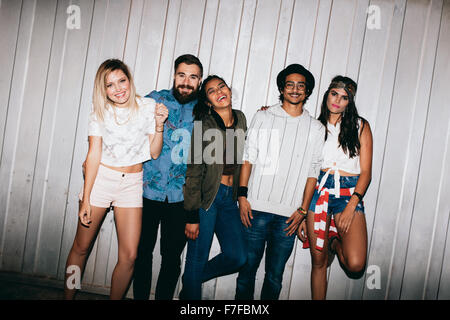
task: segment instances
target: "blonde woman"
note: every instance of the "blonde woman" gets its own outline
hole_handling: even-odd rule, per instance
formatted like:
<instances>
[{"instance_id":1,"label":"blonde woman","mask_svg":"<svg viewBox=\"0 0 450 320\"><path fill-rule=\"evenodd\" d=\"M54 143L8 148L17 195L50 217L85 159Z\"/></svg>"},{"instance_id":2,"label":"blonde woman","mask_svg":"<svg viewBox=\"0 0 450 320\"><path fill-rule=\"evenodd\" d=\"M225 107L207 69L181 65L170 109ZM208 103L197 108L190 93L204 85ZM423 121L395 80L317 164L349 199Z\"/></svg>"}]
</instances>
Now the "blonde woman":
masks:
<instances>
[{"instance_id":1,"label":"blonde woman","mask_svg":"<svg viewBox=\"0 0 450 320\"><path fill-rule=\"evenodd\" d=\"M115 59L108 59L100 65L95 78L93 98L93 110L89 118L89 148L85 163L85 176L84 185L79 197L80 201L78 226L73 245L67 260L66 267L65 299L73 299L76 290L68 287L67 280L74 266L78 267L82 275L90 251L93 245L108 208L114 205L114 215L118 240L118 261L112 274L110 299L122 299L128 289L133 272L141 230L142 210L142 162L157 158L161 152L164 124L168 114L167 108L161 104L156 104L153 99L139 97L136 93L132 77L127 66L122 61Z\"/></svg>"}]
</instances>

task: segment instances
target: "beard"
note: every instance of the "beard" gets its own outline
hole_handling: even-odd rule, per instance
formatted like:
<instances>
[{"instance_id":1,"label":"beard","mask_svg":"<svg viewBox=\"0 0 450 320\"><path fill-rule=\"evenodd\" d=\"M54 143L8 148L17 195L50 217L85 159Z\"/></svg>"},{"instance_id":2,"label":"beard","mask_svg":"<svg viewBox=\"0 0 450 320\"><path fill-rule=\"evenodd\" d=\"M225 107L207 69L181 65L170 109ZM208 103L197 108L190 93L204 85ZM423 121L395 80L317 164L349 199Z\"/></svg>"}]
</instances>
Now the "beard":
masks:
<instances>
[{"instance_id":1,"label":"beard","mask_svg":"<svg viewBox=\"0 0 450 320\"><path fill-rule=\"evenodd\" d=\"M197 99L198 97L198 88L197 91L194 87L187 85L180 85L176 87L175 86L175 82L173 87L172 92L176 100L181 104L185 104ZM193 91L189 94L186 94L180 93L179 89L189 89Z\"/></svg>"}]
</instances>

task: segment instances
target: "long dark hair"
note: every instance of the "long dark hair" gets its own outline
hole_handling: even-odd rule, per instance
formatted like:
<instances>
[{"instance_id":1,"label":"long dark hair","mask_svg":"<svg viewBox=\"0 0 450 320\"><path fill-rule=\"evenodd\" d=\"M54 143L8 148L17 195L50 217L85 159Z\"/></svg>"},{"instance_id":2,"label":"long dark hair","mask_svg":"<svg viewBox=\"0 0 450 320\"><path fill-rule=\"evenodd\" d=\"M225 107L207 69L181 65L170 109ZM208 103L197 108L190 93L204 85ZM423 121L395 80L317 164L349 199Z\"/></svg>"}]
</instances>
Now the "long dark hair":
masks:
<instances>
[{"instance_id":1,"label":"long dark hair","mask_svg":"<svg viewBox=\"0 0 450 320\"><path fill-rule=\"evenodd\" d=\"M224 82L227 86L229 88L224 79L216 75L209 75L203 82L199 91L198 96L198 101L193 110L194 120L201 120L205 115L210 113L210 108L207 103L209 102L206 92L206 86L208 82L212 80L217 79Z\"/></svg>"},{"instance_id":2,"label":"long dark hair","mask_svg":"<svg viewBox=\"0 0 450 320\"><path fill-rule=\"evenodd\" d=\"M342 76L335 76L332 80L328 89L324 94L321 106L321 112L318 119L326 128L330 116L330 112L327 106L327 100L331 89L336 88L341 88L345 90L348 96L348 104L345 110L341 115L341 119L340 132L338 137L338 141L344 152L348 154L350 158L352 158L360 154L360 146L361 148L359 137L360 121L361 119L362 129L367 121L358 115L355 103L355 96L357 88L357 84L353 80L348 77ZM328 129L325 134L325 140L327 139L328 133Z\"/></svg>"}]
</instances>

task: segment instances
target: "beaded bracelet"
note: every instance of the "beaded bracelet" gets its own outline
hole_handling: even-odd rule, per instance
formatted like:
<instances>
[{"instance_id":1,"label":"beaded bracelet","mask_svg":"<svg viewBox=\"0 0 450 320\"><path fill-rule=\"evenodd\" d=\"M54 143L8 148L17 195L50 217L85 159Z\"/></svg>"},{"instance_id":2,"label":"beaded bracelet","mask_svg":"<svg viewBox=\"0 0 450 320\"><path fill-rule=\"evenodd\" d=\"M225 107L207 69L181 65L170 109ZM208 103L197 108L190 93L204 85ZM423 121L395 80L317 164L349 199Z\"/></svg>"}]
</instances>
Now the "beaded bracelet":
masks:
<instances>
[{"instance_id":1,"label":"beaded bracelet","mask_svg":"<svg viewBox=\"0 0 450 320\"><path fill-rule=\"evenodd\" d=\"M306 210L301 207L300 206L297 210L298 213L304 216L308 215L307 214Z\"/></svg>"}]
</instances>

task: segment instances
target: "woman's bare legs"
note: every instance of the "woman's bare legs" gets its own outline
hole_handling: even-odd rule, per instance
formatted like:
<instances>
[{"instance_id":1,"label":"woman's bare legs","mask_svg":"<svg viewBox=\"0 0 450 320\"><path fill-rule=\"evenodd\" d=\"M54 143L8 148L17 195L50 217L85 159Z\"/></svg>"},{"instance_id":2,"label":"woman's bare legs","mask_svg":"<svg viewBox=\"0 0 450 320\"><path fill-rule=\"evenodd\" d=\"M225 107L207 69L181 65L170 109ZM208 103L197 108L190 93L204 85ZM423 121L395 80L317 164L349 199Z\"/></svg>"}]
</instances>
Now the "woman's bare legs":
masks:
<instances>
[{"instance_id":1,"label":"woman's bare legs","mask_svg":"<svg viewBox=\"0 0 450 320\"><path fill-rule=\"evenodd\" d=\"M118 240L118 261L112 274L110 299L115 300L122 299L128 290L133 273L141 231L142 221L142 208L120 208L116 207L114 211L116 228Z\"/></svg>"},{"instance_id":2,"label":"woman's bare legs","mask_svg":"<svg viewBox=\"0 0 450 320\"><path fill-rule=\"evenodd\" d=\"M353 220L347 233L342 234L338 228L341 241L333 241L332 245L342 265L350 272L355 273L361 272L364 268L366 263L367 249L367 230L365 216L363 212L356 211ZM340 214L335 214L336 225L338 225Z\"/></svg>"},{"instance_id":3,"label":"woman's bare legs","mask_svg":"<svg viewBox=\"0 0 450 320\"><path fill-rule=\"evenodd\" d=\"M310 247L310 251L312 264L311 277L311 292L313 300L323 300L326 298L327 286L327 270L328 254L327 250L328 242L328 231L331 220L331 217L327 217L326 230L324 246L322 251L317 250L316 247L317 235L314 231L314 217L315 213L309 210L307 218L307 229L308 239Z\"/></svg>"},{"instance_id":4,"label":"woman's bare legs","mask_svg":"<svg viewBox=\"0 0 450 320\"><path fill-rule=\"evenodd\" d=\"M91 219L92 221L89 227L82 225L79 219L76 233L73 245L69 253L66 264L66 273L70 266L77 266L80 270L80 277L83 274L87 259L87 257L94 243L101 225L104 219L107 208L102 208L91 206ZM76 292L76 289L69 289L67 285L67 278L72 275L67 273L65 275L64 297L68 300L72 300Z\"/></svg>"}]
</instances>

